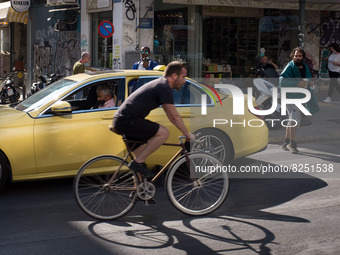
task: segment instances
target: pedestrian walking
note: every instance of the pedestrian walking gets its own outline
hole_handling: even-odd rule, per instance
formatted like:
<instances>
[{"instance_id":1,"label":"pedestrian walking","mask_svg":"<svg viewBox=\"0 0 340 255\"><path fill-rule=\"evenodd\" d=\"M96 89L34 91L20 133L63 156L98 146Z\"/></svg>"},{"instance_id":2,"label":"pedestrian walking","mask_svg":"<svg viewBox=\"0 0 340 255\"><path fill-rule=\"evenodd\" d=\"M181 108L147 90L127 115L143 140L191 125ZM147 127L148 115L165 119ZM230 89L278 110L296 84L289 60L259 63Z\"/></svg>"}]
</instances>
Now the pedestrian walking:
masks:
<instances>
[{"instance_id":1,"label":"pedestrian walking","mask_svg":"<svg viewBox=\"0 0 340 255\"><path fill-rule=\"evenodd\" d=\"M338 82L338 78L340 77L340 47L337 43L332 43L330 46L331 55L326 59L328 62L327 66L329 74L330 80L328 93L328 97L323 101L326 103L330 103L334 88L340 93L340 86Z\"/></svg>"},{"instance_id":2,"label":"pedestrian walking","mask_svg":"<svg viewBox=\"0 0 340 255\"><path fill-rule=\"evenodd\" d=\"M289 62L280 75L279 79L280 87L297 87L304 88L308 89L311 93L311 100L306 104L307 108L312 114L318 111L319 109L317 102L313 94L312 90L308 88L312 75L310 70L304 60L305 56L305 53L303 49L299 47L292 50L291 56L292 60ZM287 124L284 142L281 148L284 150L290 151L293 153L298 153L297 144L295 140L296 133L297 129L301 122L302 113L298 107L294 104L287 104L287 110L290 122ZM305 94L299 93L288 93L286 98L303 98Z\"/></svg>"}]
</instances>

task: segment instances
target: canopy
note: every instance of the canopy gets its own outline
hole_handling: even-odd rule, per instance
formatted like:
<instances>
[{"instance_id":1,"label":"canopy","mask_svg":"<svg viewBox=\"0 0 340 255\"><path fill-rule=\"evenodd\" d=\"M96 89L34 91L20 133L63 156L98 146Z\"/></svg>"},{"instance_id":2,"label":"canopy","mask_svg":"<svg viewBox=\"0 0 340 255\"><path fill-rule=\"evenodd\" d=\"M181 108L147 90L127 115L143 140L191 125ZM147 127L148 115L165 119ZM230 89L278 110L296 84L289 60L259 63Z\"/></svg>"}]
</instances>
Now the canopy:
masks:
<instances>
[{"instance_id":1,"label":"canopy","mask_svg":"<svg viewBox=\"0 0 340 255\"><path fill-rule=\"evenodd\" d=\"M3 22L17 22L27 24L28 12L28 11L23 12L21 13L14 10L11 6L11 4L9 0L8 2L0 3L0 23Z\"/></svg>"}]
</instances>

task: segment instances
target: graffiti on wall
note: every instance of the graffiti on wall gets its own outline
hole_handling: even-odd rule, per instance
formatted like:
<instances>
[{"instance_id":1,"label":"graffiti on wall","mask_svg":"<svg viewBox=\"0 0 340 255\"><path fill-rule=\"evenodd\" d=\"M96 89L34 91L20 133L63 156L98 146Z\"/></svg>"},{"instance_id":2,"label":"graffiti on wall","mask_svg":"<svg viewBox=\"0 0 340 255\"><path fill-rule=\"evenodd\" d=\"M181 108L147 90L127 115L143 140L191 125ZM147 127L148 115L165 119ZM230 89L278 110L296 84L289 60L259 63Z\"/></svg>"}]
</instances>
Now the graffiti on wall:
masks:
<instances>
[{"instance_id":1,"label":"graffiti on wall","mask_svg":"<svg viewBox=\"0 0 340 255\"><path fill-rule=\"evenodd\" d=\"M56 32L52 29L42 29L35 32L35 41L39 43L34 43L33 50L33 76L35 80L38 75L44 74L48 74L57 73L66 75L71 75L73 71L73 63L79 59L80 53L79 41L77 39L77 33L73 31Z\"/></svg>"},{"instance_id":2,"label":"graffiti on wall","mask_svg":"<svg viewBox=\"0 0 340 255\"><path fill-rule=\"evenodd\" d=\"M126 9L126 12L125 12L127 19L132 20L134 20L136 17L136 8L134 2L131 0L123 0L124 5Z\"/></svg>"},{"instance_id":3,"label":"graffiti on wall","mask_svg":"<svg viewBox=\"0 0 340 255\"><path fill-rule=\"evenodd\" d=\"M125 32L123 39L123 40L129 44L130 45L132 45L133 41L133 39L129 36L128 32Z\"/></svg>"},{"instance_id":4,"label":"graffiti on wall","mask_svg":"<svg viewBox=\"0 0 340 255\"><path fill-rule=\"evenodd\" d=\"M42 74L48 73L52 73L52 51L52 47L47 43L43 45L35 44L34 43L34 47L33 64L34 62L33 69L33 73L34 77L40 76Z\"/></svg>"},{"instance_id":5,"label":"graffiti on wall","mask_svg":"<svg viewBox=\"0 0 340 255\"><path fill-rule=\"evenodd\" d=\"M340 20L338 19L329 19L321 25L321 29L320 46L322 47L326 47L332 43L336 43L340 44Z\"/></svg>"},{"instance_id":6,"label":"graffiti on wall","mask_svg":"<svg viewBox=\"0 0 340 255\"><path fill-rule=\"evenodd\" d=\"M88 38L86 34L82 34L81 36L81 40L80 45L82 53L83 52L87 51L88 45Z\"/></svg>"},{"instance_id":7,"label":"graffiti on wall","mask_svg":"<svg viewBox=\"0 0 340 255\"><path fill-rule=\"evenodd\" d=\"M317 15L313 15L313 13L311 13L307 16L309 23L308 21L305 25L305 35L304 40L307 64L314 70L319 70L319 54L316 54L319 50L320 33L314 31L314 29L320 22L319 16Z\"/></svg>"}]
</instances>

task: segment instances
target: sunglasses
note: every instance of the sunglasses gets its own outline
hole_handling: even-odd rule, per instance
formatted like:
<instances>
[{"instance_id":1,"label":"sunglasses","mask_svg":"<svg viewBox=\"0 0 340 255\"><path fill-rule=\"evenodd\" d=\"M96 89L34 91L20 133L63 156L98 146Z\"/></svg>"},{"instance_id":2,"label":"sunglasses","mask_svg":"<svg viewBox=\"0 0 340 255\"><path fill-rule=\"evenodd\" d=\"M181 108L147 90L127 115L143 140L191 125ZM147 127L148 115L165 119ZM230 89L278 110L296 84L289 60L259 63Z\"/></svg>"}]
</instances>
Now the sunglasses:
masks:
<instances>
[{"instance_id":1,"label":"sunglasses","mask_svg":"<svg viewBox=\"0 0 340 255\"><path fill-rule=\"evenodd\" d=\"M139 53L143 54L146 53L144 54L149 54L149 52L147 51L142 51Z\"/></svg>"}]
</instances>

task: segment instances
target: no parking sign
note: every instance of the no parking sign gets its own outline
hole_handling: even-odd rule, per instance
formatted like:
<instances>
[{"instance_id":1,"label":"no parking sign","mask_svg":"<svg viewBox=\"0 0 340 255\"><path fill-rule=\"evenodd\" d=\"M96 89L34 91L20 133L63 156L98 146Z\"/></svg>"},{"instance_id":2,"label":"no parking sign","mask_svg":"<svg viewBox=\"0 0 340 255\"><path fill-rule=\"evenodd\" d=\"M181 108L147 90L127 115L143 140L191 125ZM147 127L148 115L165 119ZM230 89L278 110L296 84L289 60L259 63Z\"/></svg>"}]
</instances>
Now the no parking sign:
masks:
<instances>
[{"instance_id":1,"label":"no parking sign","mask_svg":"<svg viewBox=\"0 0 340 255\"><path fill-rule=\"evenodd\" d=\"M113 24L109 21L105 20L107 21L102 21L98 26L98 31L100 35L104 38L108 38L112 36L114 32L114 28Z\"/></svg>"}]
</instances>

